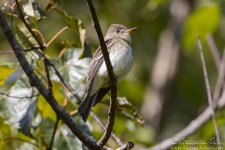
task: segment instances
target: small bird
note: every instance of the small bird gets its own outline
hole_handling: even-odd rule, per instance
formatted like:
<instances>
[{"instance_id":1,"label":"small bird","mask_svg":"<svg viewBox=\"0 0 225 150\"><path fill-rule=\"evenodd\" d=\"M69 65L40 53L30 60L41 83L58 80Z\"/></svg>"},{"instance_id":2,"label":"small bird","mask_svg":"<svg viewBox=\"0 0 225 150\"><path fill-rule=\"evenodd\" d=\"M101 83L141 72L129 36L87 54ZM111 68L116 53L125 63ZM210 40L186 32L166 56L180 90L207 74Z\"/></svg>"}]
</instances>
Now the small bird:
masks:
<instances>
[{"instance_id":1,"label":"small bird","mask_svg":"<svg viewBox=\"0 0 225 150\"><path fill-rule=\"evenodd\" d=\"M131 37L130 33L137 28L128 28L122 25L118 24L111 24L107 31L107 32L104 38L109 54L110 59L113 69L114 74L118 82L119 81L130 71L130 70L133 64L133 61L132 50L130 46L131 42ZM78 109L78 111L82 118L84 122L86 122L92 107L96 105L106 94L110 89L108 73L100 47L96 50L96 51L90 64L88 72L88 76L86 85L87 89L86 90L86 94L83 100Z\"/></svg>"}]
</instances>

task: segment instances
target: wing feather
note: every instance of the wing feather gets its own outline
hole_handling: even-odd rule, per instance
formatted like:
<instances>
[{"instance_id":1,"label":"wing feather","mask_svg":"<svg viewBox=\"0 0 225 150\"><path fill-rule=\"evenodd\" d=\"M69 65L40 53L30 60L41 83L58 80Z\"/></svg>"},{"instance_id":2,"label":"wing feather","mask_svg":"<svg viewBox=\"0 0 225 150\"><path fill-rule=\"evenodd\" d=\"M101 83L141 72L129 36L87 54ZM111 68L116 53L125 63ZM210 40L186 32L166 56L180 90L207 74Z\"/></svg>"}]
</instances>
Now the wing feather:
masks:
<instances>
[{"instance_id":1,"label":"wing feather","mask_svg":"<svg viewBox=\"0 0 225 150\"><path fill-rule=\"evenodd\" d=\"M103 63L104 59L100 48L100 46L96 51L90 64L88 74L87 83L86 88L87 86L87 93L90 93L92 89L93 84L93 80L96 74ZM107 40L106 43L107 48L110 54L110 50L112 46L113 42L112 40Z\"/></svg>"}]
</instances>

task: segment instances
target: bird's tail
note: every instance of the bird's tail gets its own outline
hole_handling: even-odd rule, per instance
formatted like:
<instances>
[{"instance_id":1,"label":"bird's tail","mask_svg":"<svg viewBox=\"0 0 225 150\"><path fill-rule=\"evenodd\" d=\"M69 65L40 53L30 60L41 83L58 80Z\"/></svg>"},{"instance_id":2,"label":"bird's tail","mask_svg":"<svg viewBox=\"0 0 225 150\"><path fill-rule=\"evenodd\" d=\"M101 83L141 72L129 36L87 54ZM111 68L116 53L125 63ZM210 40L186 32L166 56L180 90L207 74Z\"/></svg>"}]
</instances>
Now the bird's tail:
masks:
<instances>
[{"instance_id":1,"label":"bird's tail","mask_svg":"<svg viewBox=\"0 0 225 150\"><path fill-rule=\"evenodd\" d=\"M86 122L90 112L95 100L94 100L96 96L96 94L92 95L94 96L89 96L89 94L87 94L84 99L80 105L78 109L78 112L81 116L84 122Z\"/></svg>"}]
</instances>

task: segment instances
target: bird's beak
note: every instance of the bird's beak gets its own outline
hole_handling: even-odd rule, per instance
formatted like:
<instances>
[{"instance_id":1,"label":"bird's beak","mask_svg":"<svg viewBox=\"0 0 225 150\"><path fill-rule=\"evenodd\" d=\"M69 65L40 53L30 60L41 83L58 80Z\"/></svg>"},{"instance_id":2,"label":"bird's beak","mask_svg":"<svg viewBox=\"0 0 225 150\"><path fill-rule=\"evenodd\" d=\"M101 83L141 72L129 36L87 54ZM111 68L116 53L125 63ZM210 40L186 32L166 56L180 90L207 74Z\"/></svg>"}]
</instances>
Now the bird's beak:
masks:
<instances>
[{"instance_id":1,"label":"bird's beak","mask_svg":"<svg viewBox=\"0 0 225 150\"><path fill-rule=\"evenodd\" d=\"M130 28L126 30L126 32L131 33L138 28L136 27L132 27L134 28Z\"/></svg>"}]
</instances>

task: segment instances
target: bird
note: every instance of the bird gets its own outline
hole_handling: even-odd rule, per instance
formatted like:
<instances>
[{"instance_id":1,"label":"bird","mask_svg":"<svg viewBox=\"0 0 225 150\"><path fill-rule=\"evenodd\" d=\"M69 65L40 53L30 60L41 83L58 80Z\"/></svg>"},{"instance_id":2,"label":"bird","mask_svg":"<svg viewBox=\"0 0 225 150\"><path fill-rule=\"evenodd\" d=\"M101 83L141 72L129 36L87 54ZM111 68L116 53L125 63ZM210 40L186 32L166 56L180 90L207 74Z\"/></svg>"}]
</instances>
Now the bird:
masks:
<instances>
[{"instance_id":1,"label":"bird","mask_svg":"<svg viewBox=\"0 0 225 150\"><path fill-rule=\"evenodd\" d=\"M133 58L131 46L131 34L129 34L137 28L138 27L131 28L127 28L126 26L119 24L111 24L108 29L105 35L104 39L106 44L113 70L115 78L116 78L117 82L124 78L124 76L128 74L128 73L131 69L133 64ZM90 112L93 106L95 106L107 93L110 89L109 79L108 74L107 68L101 51L101 47L98 47L89 66L88 71L88 75L86 83L86 93L79 107L78 108L78 112L82 118L83 122L86 122L88 118Z\"/></svg>"}]
</instances>

